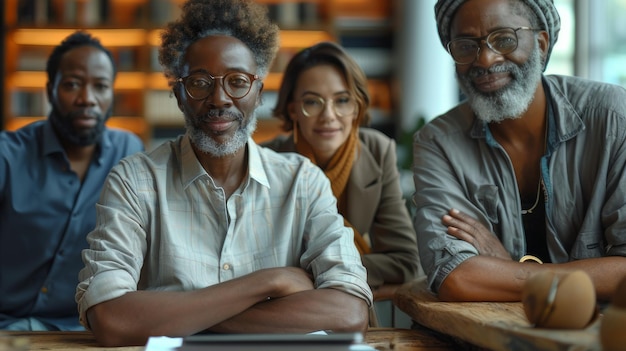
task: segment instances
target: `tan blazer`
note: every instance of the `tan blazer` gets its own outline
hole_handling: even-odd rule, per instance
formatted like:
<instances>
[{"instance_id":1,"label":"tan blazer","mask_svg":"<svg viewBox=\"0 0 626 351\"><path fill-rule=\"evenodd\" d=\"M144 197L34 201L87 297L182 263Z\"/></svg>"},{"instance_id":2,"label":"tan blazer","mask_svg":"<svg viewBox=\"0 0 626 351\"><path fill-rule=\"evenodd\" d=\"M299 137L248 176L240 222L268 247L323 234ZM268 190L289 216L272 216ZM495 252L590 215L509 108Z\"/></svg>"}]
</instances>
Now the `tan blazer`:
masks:
<instances>
[{"instance_id":1,"label":"tan blazer","mask_svg":"<svg viewBox=\"0 0 626 351\"><path fill-rule=\"evenodd\" d=\"M422 272L418 254L416 234L401 190L397 163L396 146L395 141L378 131L370 128L359 128L360 148L353 166L347 186L347 211L346 218L362 234L368 236L372 247L372 253L362 256L362 261L368 272L368 283L374 289L384 283L402 283L417 278ZM296 152L292 136L280 136L262 145L279 152Z\"/></svg>"}]
</instances>

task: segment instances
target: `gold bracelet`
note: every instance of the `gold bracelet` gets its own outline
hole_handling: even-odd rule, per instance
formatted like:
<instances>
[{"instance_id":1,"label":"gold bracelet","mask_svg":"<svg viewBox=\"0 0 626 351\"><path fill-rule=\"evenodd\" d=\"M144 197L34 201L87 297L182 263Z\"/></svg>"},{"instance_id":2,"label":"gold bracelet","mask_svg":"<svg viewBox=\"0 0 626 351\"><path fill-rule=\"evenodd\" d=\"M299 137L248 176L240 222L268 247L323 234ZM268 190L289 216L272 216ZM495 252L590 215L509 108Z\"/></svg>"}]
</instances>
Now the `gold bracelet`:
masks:
<instances>
[{"instance_id":1,"label":"gold bracelet","mask_svg":"<svg viewBox=\"0 0 626 351\"><path fill-rule=\"evenodd\" d=\"M524 256L520 258L519 262L525 262L529 261L540 264L543 264L542 260L535 256L531 255L524 255Z\"/></svg>"}]
</instances>

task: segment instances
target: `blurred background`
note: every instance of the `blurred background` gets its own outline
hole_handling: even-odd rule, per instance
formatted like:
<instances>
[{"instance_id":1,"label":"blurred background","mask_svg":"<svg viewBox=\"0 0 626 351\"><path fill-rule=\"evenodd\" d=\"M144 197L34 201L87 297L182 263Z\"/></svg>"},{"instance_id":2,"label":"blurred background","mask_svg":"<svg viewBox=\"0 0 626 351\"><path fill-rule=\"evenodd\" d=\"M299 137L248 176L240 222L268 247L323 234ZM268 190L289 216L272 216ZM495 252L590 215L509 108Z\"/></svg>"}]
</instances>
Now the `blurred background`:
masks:
<instances>
[{"instance_id":1,"label":"blurred background","mask_svg":"<svg viewBox=\"0 0 626 351\"><path fill-rule=\"evenodd\" d=\"M281 29L281 49L274 63L272 72L265 80L265 92L255 139L262 142L280 132L279 123L269 116L286 62L298 50L324 40L336 41L345 46L368 75L373 107L373 127L395 138L401 146L410 142L410 135L424 123L453 106L459 101L452 62L437 38L433 9L435 0L256 0L267 5L271 16ZM183 119L168 88L157 59L160 29L169 21L176 18L183 0L4 0L1 8L3 25L2 48L2 117L0 129L12 130L45 116L49 108L44 92L46 59L51 49L73 30L79 28L88 29L113 51L120 74L117 79L114 115L109 124L131 130L141 136L149 149L183 132ZM575 75L622 85L626 85L626 0L555 0L562 18L562 31L546 72ZM409 160L400 154L401 166Z\"/></svg>"}]
</instances>

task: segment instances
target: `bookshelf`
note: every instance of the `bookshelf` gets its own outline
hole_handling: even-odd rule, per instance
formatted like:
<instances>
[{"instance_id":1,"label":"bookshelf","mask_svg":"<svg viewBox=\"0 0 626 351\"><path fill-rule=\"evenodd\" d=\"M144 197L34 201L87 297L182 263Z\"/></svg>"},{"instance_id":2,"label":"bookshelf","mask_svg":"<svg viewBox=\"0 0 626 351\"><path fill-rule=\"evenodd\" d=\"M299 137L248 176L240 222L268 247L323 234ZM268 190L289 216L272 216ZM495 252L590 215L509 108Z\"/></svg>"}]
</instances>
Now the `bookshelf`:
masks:
<instances>
[{"instance_id":1,"label":"bookshelf","mask_svg":"<svg viewBox=\"0 0 626 351\"><path fill-rule=\"evenodd\" d=\"M49 110L44 88L46 83L45 64L51 49L74 30L80 28L88 30L112 51L118 71L115 87L115 98L113 114L107 125L130 130L140 136L150 149L151 143L177 135L183 131L184 121L162 73L157 57L161 28L169 21L178 17L183 0L5 0L3 4L4 20L3 116L2 127L8 130L14 130L33 121L45 118ZM255 0L268 6L272 17L281 29L281 49L265 82L263 103L259 111L259 123L254 138L261 142L280 132L279 121L269 116L276 99L276 93L282 77L281 73L291 56L300 49L325 40L347 42L355 53L355 58L371 59L373 54L385 56L386 50L368 51L367 37L378 39L382 23L389 19L388 0ZM388 112L392 108L389 96L389 75L375 63L371 67L378 67L371 72L370 88L375 108ZM365 27L355 28L355 23L359 23Z\"/></svg>"}]
</instances>

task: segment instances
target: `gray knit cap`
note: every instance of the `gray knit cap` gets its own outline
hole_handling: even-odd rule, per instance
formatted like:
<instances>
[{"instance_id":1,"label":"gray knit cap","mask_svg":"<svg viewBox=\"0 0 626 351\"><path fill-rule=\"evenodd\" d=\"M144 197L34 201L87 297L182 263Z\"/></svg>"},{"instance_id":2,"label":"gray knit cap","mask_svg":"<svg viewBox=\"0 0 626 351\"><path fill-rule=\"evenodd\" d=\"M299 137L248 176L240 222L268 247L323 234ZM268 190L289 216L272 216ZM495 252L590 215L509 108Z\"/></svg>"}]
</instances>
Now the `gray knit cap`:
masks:
<instances>
[{"instance_id":1,"label":"gray knit cap","mask_svg":"<svg viewBox=\"0 0 626 351\"><path fill-rule=\"evenodd\" d=\"M540 29L544 30L548 33L550 41L545 63L547 65L552 50L558 38L558 34L560 30L560 17L556 8L552 0L518 0L524 3L535 13L540 24ZM450 27L452 19L456 11L462 4L469 0L438 0L435 6L435 13L439 36L444 48L450 40Z\"/></svg>"}]
</instances>

